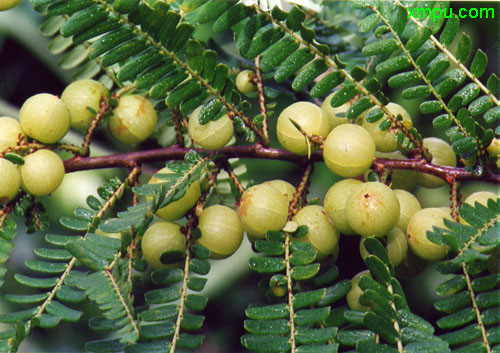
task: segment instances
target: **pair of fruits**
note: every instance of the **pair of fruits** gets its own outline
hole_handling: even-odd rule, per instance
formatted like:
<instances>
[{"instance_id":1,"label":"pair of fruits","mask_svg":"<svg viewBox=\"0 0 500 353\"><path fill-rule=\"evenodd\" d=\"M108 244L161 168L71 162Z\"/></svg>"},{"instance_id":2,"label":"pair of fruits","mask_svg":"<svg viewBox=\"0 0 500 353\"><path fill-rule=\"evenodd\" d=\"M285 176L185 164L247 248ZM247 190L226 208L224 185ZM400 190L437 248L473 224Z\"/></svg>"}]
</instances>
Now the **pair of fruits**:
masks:
<instances>
[{"instance_id":1,"label":"pair of fruits","mask_svg":"<svg viewBox=\"0 0 500 353\"><path fill-rule=\"evenodd\" d=\"M64 165L60 157L52 151L43 149L35 152L24 157L24 164L19 167L5 159L0 158L0 180L3 180L0 184L0 203L6 203L12 200L17 194L21 187L28 193L37 196L42 196L50 194L57 189L62 182L65 174L65 170Z\"/></svg>"},{"instance_id":2,"label":"pair of fruits","mask_svg":"<svg viewBox=\"0 0 500 353\"><path fill-rule=\"evenodd\" d=\"M243 230L237 215L235 211L226 206L219 205L215 205L205 208L200 216L198 227L202 236L196 242L210 250L210 257L214 259L223 259L232 255L240 246L243 239ZM169 253L177 255L179 252L183 254L186 248L185 236L182 234L180 226L173 222L161 221L155 223L148 228L142 238L141 243L142 252L145 259L154 269L173 267L177 265L178 256L169 256Z\"/></svg>"}]
</instances>

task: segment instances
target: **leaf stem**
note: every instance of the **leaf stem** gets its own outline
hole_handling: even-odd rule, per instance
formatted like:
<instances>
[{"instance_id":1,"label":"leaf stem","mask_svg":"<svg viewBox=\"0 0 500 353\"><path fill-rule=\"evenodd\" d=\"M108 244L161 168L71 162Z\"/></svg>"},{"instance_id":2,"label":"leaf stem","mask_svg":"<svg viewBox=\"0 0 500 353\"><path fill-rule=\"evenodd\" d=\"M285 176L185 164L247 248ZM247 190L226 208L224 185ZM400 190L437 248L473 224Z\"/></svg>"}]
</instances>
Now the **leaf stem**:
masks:
<instances>
[{"instance_id":1,"label":"leaf stem","mask_svg":"<svg viewBox=\"0 0 500 353\"><path fill-rule=\"evenodd\" d=\"M256 75L255 80L258 92L259 103L260 111L264 119L262 123L262 131L265 137L269 140L268 129L268 119L266 106L265 102L265 98L263 82L262 73L260 66L260 61L261 57L259 54L255 59L255 71Z\"/></svg>"}]
</instances>

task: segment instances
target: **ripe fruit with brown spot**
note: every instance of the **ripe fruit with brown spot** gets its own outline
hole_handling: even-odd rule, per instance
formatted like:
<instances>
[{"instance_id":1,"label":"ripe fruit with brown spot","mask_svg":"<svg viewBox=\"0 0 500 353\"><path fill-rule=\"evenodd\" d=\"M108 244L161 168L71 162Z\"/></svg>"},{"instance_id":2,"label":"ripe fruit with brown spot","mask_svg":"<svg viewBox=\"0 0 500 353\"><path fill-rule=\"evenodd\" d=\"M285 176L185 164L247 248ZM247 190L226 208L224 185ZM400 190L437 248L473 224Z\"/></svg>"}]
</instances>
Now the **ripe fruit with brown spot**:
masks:
<instances>
[{"instance_id":1,"label":"ripe fruit with brown spot","mask_svg":"<svg viewBox=\"0 0 500 353\"><path fill-rule=\"evenodd\" d=\"M85 132L89 127L96 114L91 112L88 108L89 107L97 113L100 109L100 105L102 96L106 99L109 97L109 92L103 84L97 81L89 79L83 79L72 82L69 86L66 87L61 96L61 100L65 103L70 113L71 127Z\"/></svg>"},{"instance_id":2,"label":"ripe fruit with brown spot","mask_svg":"<svg viewBox=\"0 0 500 353\"><path fill-rule=\"evenodd\" d=\"M334 184L327 192L324 199L324 206L333 222L336 230L343 234L352 235L357 233L349 226L346 217L346 204L347 200L356 186L357 186L363 183L361 181L354 179L344 179Z\"/></svg>"},{"instance_id":3,"label":"ripe fruit with brown spot","mask_svg":"<svg viewBox=\"0 0 500 353\"><path fill-rule=\"evenodd\" d=\"M346 218L349 225L355 232L365 237L386 235L390 230L396 226L399 219L400 211L400 207L399 202L393 190L384 184L377 182L368 182L357 186L349 197L346 203Z\"/></svg>"},{"instance_id":4,"label":"ripe fruit with brown spot","mask_svg":"<svg viewBox=\"0 0 500 353\"><path fill-rule=\"evenodd\" d=\"M114 110L108 121L109 128L113 136L118 140L125 143L136 144L146 140L152 133L156 127L157 119L157 114L152 103L143 96L134 94L121 97L118 104Z\"/></svg>"},{"instance_id":5,"label":"ripe fruit with brown spot","mask_svg":"<svg viewBox=\"0 0 500 353\"><path fill-rule=\"evenodd\" d=\"M317 205L310 205L301 209L292 219L299 225L306 225L308 228L308 232L304 237L296 238L299 241L309 242L317 252L317 259L320 260L331 254L338 245L339 235L332 222L329 218L326 210L324 207Z\"/></svg>"},{"instance_id":6,"label":"ripe fruit with brown spot","mask_svg":"<svg viewBox=\"0 0 500 353\"><path fill-rule=\"evenodd\" d=\"M22 106L19 114L21 127L25 134L34 139L46 144L52 144L57 142L65 136L70 127L70 117L68 109L62 101L57 97L51 94L42 93L33 96L26 100Z\"/></svg>"},{"instance_id":7,"label":"ripe fruit with brown spot","mask_svg":"<svg viewBox=\"0 0 500 353\"><path fill-rule=\"evenodd\" d=\"M431 242L427 237L427 231L432 231L432 227L434 226L442 228L446 228L443 219L445 218L451 220L451 210L448 208L425 208L415 213L410 219L407 230L408 243L413 253L424 260L432 261L439 260L446 256L448 247Z\"/></svg>"},{"instance_id":8,"label":"ripe fruit with brown spot","mask_svg":"<svg viewBox=\"0 0 500 353\"><path fill-rule=\"evenodd\" d=\"M277 190L283 195L287 198L287 202L290 203L296 191L296 188L291 184L285 181L277 179L278 180L273 180L264 182L264 184L270 185L271 186Z\"/></svg>"},{"instance_id":9,"label":"ripe fruit with brown spot","mask_svg":"<svg viewBox=\"0 0 500 353\"><path fill-rule=\"evenodd\" d=\"M55 191L62 183L65 173L64 165L62 160L57 154L49 150L43 149L35 152L24 157L25 163L20 168L23 189L28 193L37 196L42 196L47 195Z\"/></svg>"},{"instance_id":10,"label":"ripe fruit with brown spot","mask_svg":"<svg viewBox=\"0 0 500 353\"><path fill-rule=\"evenodd\" d=\"M322 137L326 137L330 130L328 118L323 110L314 104L309 102L296 102L284 109L279 116L277 123L277 136L279 141L284 148L293 153L300 155L307 155L308 151L307 144L304 136L301 132L291 121L292 119L307 135L316 135Z\"/></svg>"},{"instance_id":11,"label":"ripe fruit with brown spot","mask_svg":"<svg viewBox=\"0 0 500 353\"><path fill-rule=\"evenodd\" d=\"M346 178L352 178L360 175L372 165L375 154L375 144L371 136L363 127L351 124L344 124L336 127L329 133L324 144L323 151L323 156L325 164L333 173Z\"/></svg>"},{"instance_id":12,"label":"ripe fruit with brown spot","mask_svg":"<svg viewBox=\"0 0 500 353\"><path fill-rule=\"evenodd\" d=\"M180 226L172 222L161 221L153 224L147 229L141 241L141 247L144 258L151 267L155 269L166 268L171 268L176 266L178 262L170 263L163 263L166 261L175 261L175 259L180 258L185 251L186 243L184 235L180 232ZM162 254L171 252L170 256L167 255L162 263Z\"/></svg>"},{"instance_id":13,"label":"ripe fruit with brown spot","mask_svg":"<svg viewBox=\"0 0 500 353\"><path fill-rule=\"evenodd\" d=\"M277 231L281 230L287 221L288 213L288 207L287 198L277 190L271 186L266 184L259 184L253 186L245 191L241 197L237 211L243 228L247 233L248 238L252 241L264 238L267 231Z\"/></svg>"}]
</instances>

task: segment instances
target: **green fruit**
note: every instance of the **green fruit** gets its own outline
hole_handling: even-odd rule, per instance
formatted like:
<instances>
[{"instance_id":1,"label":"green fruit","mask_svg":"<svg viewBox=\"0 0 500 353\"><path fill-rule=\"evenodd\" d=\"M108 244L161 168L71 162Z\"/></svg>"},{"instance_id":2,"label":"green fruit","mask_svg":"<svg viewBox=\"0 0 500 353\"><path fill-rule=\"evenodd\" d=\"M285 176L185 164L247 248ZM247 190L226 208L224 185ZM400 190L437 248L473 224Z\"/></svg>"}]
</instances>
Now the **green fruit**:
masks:
<instances>
[{"instance_id":1,"label":"green fruit","mask_svg":"<svg viewBox=\"0 0 500 353\"><path fill-rule=\"evenodd\" d=\"M243 238L243 231L237 213L232 209L226 206L219 205L215 205L204 209L199 219L199 228L201 232L201 237L197 240L199 244L209 249L211 258L216 259L223 259L228 257L235 253L241 245Z\"/></svg>"},{"instance_id":2,"label":"green fruit","mask_svg":"<svg viewBox=\"0 0 500 353\"><path fill-rule=\"evenodd\" d=\"M447 183L441 187L437 188L428 188L420 186L417 186L413 193L423 208L436 207L451 207L450 192L450 187Z\"/></svg>"},{"instance_id":3,"label":"green fruit","mask_svg":"<svg viewBox=\"0 0 500 353\"><path fill-rule=\"evenodd\" d=\"M372 309L359 303L359 299L360 295L364 292L359 286L359 282L362 277L367 277L371 278L370 272L367 270L360 272L354 276L351 280L351 284L352 286L350 290L346 296L347 303L350 310L361 311L368 311Z\"/></svg>"},{"instance_id":4,"label":"green fruit","mask_svg":"<svg viewBox=\"0 0 500 353\"><path fill-rule=\"evenodd\" d=\"M405 233L398 227L394 227L387 235L387 242L386 249L389 261L393 266L398 266L405 259L407 255L408 245L407 239ZM362 258L365 259L369 254L364 245L364 242L366 238L362 238L360 242L360 253Z\"/></svg>"},{"instance_id":5,"label":"green fruit","mask_svg":"<svg viewBox=\"0 0 500 353\"><path fill-rule=\"evenodd\" d=\"M157 114L152 103L147 99L140 95L129 95L121 97L117 106L114 110L108 121L108 126L113 136L118 140L125 143L136 144L146 140L152 133L156 127L157 119Z\"/></svg>"},{"instance_id":6,"label":"green fruit","mask_svg":"<svg viewBox=\"0 0 500 353\"><path fill-rule=\"evenodd\" d=\"M26 100L22 106L20 112L20 125L25 134L34 139L46 144L52 144L57 142L65 136L70 127L70 117L68 109L62 101L57 97L51 94L43 93L32 96Z\"/></svg>"},{"instance_id":7,"label":"green fruit","mask_svg":"<svg viewBox=\"0 0 500 353\"><path fill-rule=\"evenodd\" d=\"M210 149L218 149L224 147L231 139L234 133L234 128L233 123L227 114L214 121L213 120L204 125L199 124L199 117L202 107L200 106L194 111L192 113L189 119L188 128L188 132L193 142L203 148Z\"/></svg>"},{"instance_id":8,"label":"green fruit","mask_svg":"<svg viewBox=\"0 0 500 353\"><path fill-rule=\"evenodd\" d=\"M390 177L391 187L393 189L403 189L410 192L416 187L417 173L415 170L405 169L393 169ZM386 153L377 151L375 154L375 157L380 158L387 159L408 160L408 158L398 151Z\"/></svg>"},{"instance_id":9,"label":"green fruit","mask_svg":"<svg viewBox=\"0 0 500 353\"><path fill-rule=\"evenodd\" d=\"M377 151L386 152L393 152L398 149L398 145L396 137L397 130L392 131L388 130L382 131L378 126L389 117L386 114L379 120L373 123L369 123L366 119L366 114L371 111L376 109L379 107L374 107L363 113L362 125L371 135L375 143ZM412 119L406 110L398 104L390 103L385 106L390 112L396 116L399 114L403 117L402 123L409 128L412 126Z\"/></svg>"},{"instance_id":10,"label":"green fruit","mask_svg":"<svg viewBox=\"0 0 500 353\"><path fill-rule=\"evenodd\" d=\"M304 237L296 238L299 241L309 242L317 252L317 259L320 260L331 254L337 246L339 239L339 235L334 226L333 222L329 219L327 211L324 207L316 205L310 205L301 209L292 219L299 225L306 225L308 228L308 232Z\"/></svg>"},{"instance_id":11,"label":"green fruit","mask_svg":"<svg viewBox=\"0 0 500 353\"><path fill-rule=\"evenodd\" d=\"M340 125L349 123L349 119L346 117L346 113L350 106L350 104L346 103L339 107L331 107L331 99L335 93L333 93L325 98L321 107L326 114L329 120L330 130L331 130Z\"/></svg>"},{"instance_id":12,"label":"green fruit","mask_svg":"<svg viewBox=\"0 0 500 353\"><path fill-rule=\"evenodd\" d=\"M168 221L176 220L182 218L189 210L195 206L199 198L201 193L200 184L198 180L195 180L189 187L185 193L180 199L171 202L166 206L157 210L156 215ZM167 180L160 179L152 176L148 184L154 184L163 183ZM169 168L165 167L156 172L162 174L169 174L173 173ZM148 200L152 199L149 196Z\"/></svg>"},{"instance_id":13,"label":"green fruit","mask_svg":"<svg viewBox=\"0 0 500 353\"><path fill-rule=\"evenodd\" d=\"M19 5L23 0L1 0L0 3L0 11L5 11L13 8Z\"/></svg>"},{"instance_id":14,"label":"green fruit","mask_svg":"<svg viewBox=\"0 0 500 353\"><path fill-rule=\"evenodd\" d=\"M351 124L344 124L336 127L330 132L324 144L323 152L323 156L326 166L334 173L340 176L347 178L355 177L360 175L372 165L375 154L375 144L371 136L365 129L360 126Z\"/></svg>"},{"instance_id":15,"label":"green fruit","mask_svg":"<svg viewBox=\"0 0 500 353\"><path fill-rule=\"evenodd\" d=\"M334 184L327 192L324 199L324 206L333 222L336 230L340 233L350 235L357 234L349 225L346 218L346 209L345 209L347 200L356 186L357 186L363 183L361 181L354 179L345 179Z\"/></svg>"},{"instance_id":16,"label":"green fruit","mask_svg":"<svg viewBox=\"0 0 500 353\"><path fill-rule=\"evenodd\" d=\"M402 230L406 231L410 218L418 211L422 208L417 198L412 194L404 190L394 190L395 195L398 199L400 206L400 213L399 220L397 226Z\"/></svg>"},{"instance_id":17,"label":"green fruit","mask_svg":"<svg viewBox=\"0 0 500 353\"><path fill-rule=\"evenodd\" d=\"M272 181L268 181L264 182L264 184L272 186L274 188L287 198L288 205L291 201L296 191L296 188L291 184L285 181L281 180L270 180Z\"/></svg>"},{"instance_id":18,"label":"green fruit","mask_svg":"<svg viewBox=\"0 0 500 353\"><path fill-rule=\"evenodd\" d=\"M349 225L355 232L365 237L386 235L390 230L396 226L399 219L400 209L399 201L394 191L384 184L377 182L369 182L356 186L346 203L346 218Z\"/></svg>"},{"instance_id":19,"label":"green fruit","mask_svg":"<svg viewBox=\"0 0 500 353\"><path fill-rule=\"evenodd\" d=\"M408 243L413 253L424 260L433 261L442 259L446 255L448 247L433 243L427 237L427 231L432 231L432 227L434 226L446 229L443 219L445 218L451 220L451 210L448 208L425 208L415 213L411 218L408 225L407 230Z\"/></svg>"},{"instance_id":20,"label":"green fruit","mask_svg":"<svg viewBox=\"0 0 500 353\"><path fill-rule=\"evenodd\" d=\"M16 165L5 159L0 158L0 204L4 204L12 200L17 194L21 185L21 177L18 169Z\"/></svg>"},{"instance_id":21,"label":"green fruit","mask_svg":"<svg viewBox=\"0 0 500 353\"><path fill-rule=\"evenodd\" d=\"M247 94L256 90L256 86L253 82L254 74L252 71L248 70L242 70L236 77L236 87L238 91L244 94Z\"/></svg>"},{"instance_id":22,"label":"green fruit","mask_svg":"<svg viewBox=\"0 0 500 353\"><path fill-rule=\"evenodd\" d=\"M265 238L266 231L278 231L282 229L286 222L288 217L288 207L287 198L271 186L264 184L259 184L253 186L245 191L242 196L237 211L242 227L247 233L248 238L252 241Z\"/></svg>"},{"instance_id":23,"label":"green fruit","mask_svg":"<svg viewBox=\"0 0 500 353\"><path fill-rule=\"evenodd\" d=\"M487 203L489 199L496 201L498 197L498 195L492 192L484 191L480 191L474 193L467 197L463 203L466 204L470 205L474 207L476 202L482 205L487 207ZM459 218L460 222L460 223L464 224L469 225L462 217Z\"/></svg>"},{"instance_id":24,"label":"green fruit","mask_svg":"<svg viewBox=\"0 0 500 353\"><path fill-rule=\"evenodd\" d=\"M456 156L450 145L446 142L438 138L430 137L423 139L423 146L429 150L432 155L432 159L431 163L439 165L455 167L457 166ZM419 172L417 175L417 183L422 186L429 188L437 188L445 184L444 180L436 176Z\"/></svg>"},{"instance_id":25,"label":"green fruit","mask_svg":"<svg viewBox=\"0 0 500 353\"><path fill-rule=\"evenodd\" d=\"M61 96L61 100L65 103L69 111L71 120L71 127L79 130L86 131L89 127L96 114L89 111L88 107L92 109L97 113L100 109L101 97L109 98L109 93L105 86L100 82L89 79L83 79L81 80L77 80L66 87Z\"/></svg>"},{"instance_id":26,"label":"green fruit","mask_svg":"<svg viewBox=\"0 0 500 353\"><path fill-rule=\"evenodd\" d=\"M295 126L291 121L292 120L301 127L302 130L309 135L316 135L322 137L326 137L330 129L328 118L322 109L314 104L309 102L296 102L284 109L279 116L277 123L277 136L279 141L284 148L293 153L300 155L307 155L308 151L306 140L304 135Z\"/></svg>"},{"instance_id":27,"label":"green fruit","mask_svg":"<svg viewBox=\"0 0 500 353\"><path fill-rule=\"evenodd\" d=\"M166 268L173 268L181 261L180 259L185 251L186 245L185 237L180 230L180 226L175 223L161 221L153 224L147 229L141 241L141 245L143 257L151 267L155 269ZM164 262L161 261L162 254L172 252L163 258Z\"/></svg>"},{"instance_id":28,"label":"green fruit","mask_svg":"<svg viewBox=\"0 0 500 353\"><path fill-rule=\"evenodd\" d=\"M0 118L0 152L1 152L10 147L16 146L20 135L23 139L25 135L22 130L19 122L15 119L10 117L5 116Z\"/></svg>"},{"instance_id":29,"label":"green fruit","mask_svg":"<svg viewBox=\"0 0 500 353\"><path fill-rule=\"evenodd\" d=\"M23 188L27 193L37 196L42 196L47 195L55 191L61 184L64 178L65 172L63 161L57 154L50 150L42 149L28 155L24 158L25 162L20 168Z\"/></svg>"}]
</instances>

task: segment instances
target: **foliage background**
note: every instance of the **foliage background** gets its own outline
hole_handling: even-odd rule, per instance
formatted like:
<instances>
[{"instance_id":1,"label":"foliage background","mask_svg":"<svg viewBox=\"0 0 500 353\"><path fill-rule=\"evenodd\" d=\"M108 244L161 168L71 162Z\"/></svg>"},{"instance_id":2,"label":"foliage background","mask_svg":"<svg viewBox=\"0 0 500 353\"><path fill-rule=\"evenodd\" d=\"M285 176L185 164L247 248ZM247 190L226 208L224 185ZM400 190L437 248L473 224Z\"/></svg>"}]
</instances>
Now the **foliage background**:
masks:
<instances>
[{"instance_id":1,"label":"foliage background","mask_svg":"<svg viewBox=\"0 0 500 353\"><path fill-rule=\"evenodd\" d=\"M72 81L69 74L57 66L57 62L47 49L47 39L41 35L38 29L42 19L29 2L25 0L22 5L11 11L0 14L0 115L18 116L18 109L26 99L37 93L45 92L60 95L67 84ZM245 333L243 326L244 310L250 302L256 303L265 300L256 285L260 278L258 274L251 272L248 267L248 259L251 253L249 243L245 240L238 253L225 261L214 263L205 292L209 295L210 301L205 311L206 319L202 330L206 337L202 352L243 352L239 337ZM75 206L84 206L86 195L95 194L95 189L106 179L116 175L124 177L119 170L100 170L74 173L66 176L63 186L51 196L42 198L46 207L51 213L51 232L57 232L59 216L70 215ZM38 352L75 352L83 350L84 343L97 335L87 327L87 317L77 323L62 323L54 330L35 329L22 345L23 351ZM461 19L460 31L466 32L472 38L473 50L480 48L489 56L488 68L484 76L498 71L500 2L458 2L449 2L455 13L461 8L494 7L497 19ZM432 322L439 316L431 304L437 299L433 287L447 279L435 272L435 267L431 264L423 273L413 278L401 281L411 309L415 313ZM247 177L257 182L280 178L296 184L301 173L293 164L282 162L251 160L248 166ZM353 275L366 268L359 255L359 237L345 236L340 241L340 255L337 261L341 279L350 279ZM40 232L29 235L23 233L23 222L18 222L19 233L15 240L16 248L9 262L21 272L25 259L34 256L32 249L42 243ZM212 34L209 26L201 26L195 34L196 38L205 42L214 41L226 51L228 63L236 64L236 50L229 34L217 35ZM338 179L320 162L314 172L309 199L317 197L322 199L328 188ZM403 105L409 111L418 130L425 136L432 135L445 138L444 131L436 132L429 120L418 117L418 100L410 101L405 100ZM445 186L427 196L423 190L417 190L416 195L424 207L449 206L448 186ZM93 154L126 151L127 147L117 143L104 145L104 141L113 141L105 129L101 129L94 142ZM463 198L478 190L498 191L496 185L469 182L462 185ZM278 111L298 98L288 93L281 93L278 100ZM15 292L16 283L10 274L1 291ZM0 312L8 312L12 310L0 297ZM393 90L390 100L398 102L401 91ZM68 142L81 138L74 132L70 132L66 138ZM274 134L273 118L270 118L270 134ZM149 171L150 175L160 165L151 165ZM146 168L141 178L146 181L149 177ZM274 166L270 172L269 163Z\"/></svg>"}]
</instances>

